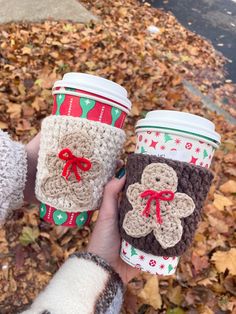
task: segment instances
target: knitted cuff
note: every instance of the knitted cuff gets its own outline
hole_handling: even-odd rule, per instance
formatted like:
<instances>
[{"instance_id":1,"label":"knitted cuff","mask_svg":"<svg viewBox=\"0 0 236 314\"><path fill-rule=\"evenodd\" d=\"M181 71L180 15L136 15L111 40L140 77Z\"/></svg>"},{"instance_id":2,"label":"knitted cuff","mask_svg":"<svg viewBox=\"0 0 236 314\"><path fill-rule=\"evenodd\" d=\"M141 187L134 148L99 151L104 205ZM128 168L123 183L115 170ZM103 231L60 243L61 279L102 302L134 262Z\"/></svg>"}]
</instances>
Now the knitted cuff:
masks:
<instances>
[{"instance_id":1,"label":"knitted cuff","mask_svg":"<svg viewBox=\"0 0 236 314\"><path fill-rule=\"evenodd\" d=\"M11 209L15 209L20 207L23 203L23 193L25 185L26 180L27 166L27 155L24 147L21 143L14 142L9 138L8 134L3 132L0 129L0 225L4 222L6 217L9 213Z\"/></svg>"},{"instance_id":2,"label":"knitted cuff","mask_svg":"<svg viewBox=\"0 0 236 314\"><path fill-rule=\"evenodd\" d=\"M138 154L129 155L126 170L127 179L124 194L121 203L119 225L120 223L121 236L130 244L144 252L159 256L181 256L191 243L198 223L201 217L201 209L211 184L213 177L212 173L208 170L199 166L192 165L185 162L181 162L150 155Z\"/></svg>"},{"instance_id":3,"label":"knitted cuff","mask_svg":"<svg viewBox=\"0 0 236 314\"><path fill-rule=\"evenodd\" d=\"M118 274L101 258L90 253L77 253L66 261L55 275L47 287L36 299L30 309L24 312L24 314L39 314L43 313L48 314L60 314L79 313L88 314L92 313L97 314L111 314L120 313L123 300L123 284Z\"/></svg>"},{"instance_id":4,"label":"knitted cuff","mask_svg":"<svg viewBox=\"0 0 236 314\"><path fill-rule=\"evenodd\" d=\"M50 116L45 119L42 124L40 150L37 170L36 189L36 196L40 201L63 211L72 212L81 212L98 209L100 203L104 186L114 174L116 166L116 161L120 154L125 140L125 134L123 130L104 124L76 117L66 116Z\"/></svg>"}]
</instances>

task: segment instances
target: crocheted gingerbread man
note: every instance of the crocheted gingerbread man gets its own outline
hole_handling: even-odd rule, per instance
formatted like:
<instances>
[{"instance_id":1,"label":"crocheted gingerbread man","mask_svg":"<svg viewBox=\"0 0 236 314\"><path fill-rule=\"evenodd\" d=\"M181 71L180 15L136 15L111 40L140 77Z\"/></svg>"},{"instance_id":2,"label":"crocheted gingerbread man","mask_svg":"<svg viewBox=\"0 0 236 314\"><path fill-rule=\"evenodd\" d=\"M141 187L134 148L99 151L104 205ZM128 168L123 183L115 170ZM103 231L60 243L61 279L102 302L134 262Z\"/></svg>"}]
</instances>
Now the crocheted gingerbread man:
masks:
<instances>
[{"instance_id":1,"label":"crocheted gingerbread man","mask_svg":"<svg viewBox=\"0 0 236 314\"><path fill-rule=\"evenodd\" d=\"M126 214L123 223L123 228L127 234L135 238L145 237L152 231L156 239L164 249L175 246L181 239L183 230L181 219L192 214L195 208L195 205L191 197L190 197L184 193L176 193L178 184L178 178L176 173L173 168L163 163L152 163L145 168L142 174L141 183L135 183L129 186L127 190L127 197L133 208L133 209Z\"/></svg>"},{"instance_id":2,"label":"crocheted gingerbread man","mask_svg":"<svg viewBox=\"0 0 236 314\"><path fill-rule=\"evenodd\" d=\"M93 182L98 176L102 175L103 167L100 161L96 160L92 157L94 148L93 142L91 140L85 133L79 132L78 133L68 134L62 137L59 146L58 152L54 153L48 154L46 158L46 164L49 174L43 181L41 187L44 194L50 197L63 197L74 202L78 207L78 211L84 211L87 207L87 211L92 204Z\"/></svg>"}]
</instances>

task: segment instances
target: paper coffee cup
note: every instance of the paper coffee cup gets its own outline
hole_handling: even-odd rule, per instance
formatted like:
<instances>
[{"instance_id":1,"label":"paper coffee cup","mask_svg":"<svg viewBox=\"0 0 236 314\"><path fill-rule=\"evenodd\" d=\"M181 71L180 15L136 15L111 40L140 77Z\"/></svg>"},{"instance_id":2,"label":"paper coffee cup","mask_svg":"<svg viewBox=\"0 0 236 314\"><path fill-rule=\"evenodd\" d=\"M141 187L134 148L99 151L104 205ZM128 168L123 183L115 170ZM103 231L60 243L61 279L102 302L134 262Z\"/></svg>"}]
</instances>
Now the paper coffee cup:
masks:
<instances>
[{"instance_id":1,"label":"paper coffee cup","mask_svg":"<svg viewBox=\"0 0 236 314\"><path fill-rule=\"evenodd\" d=\"M62 80L55 82L52 93L54 97L54 100L52 113L56 115L66 115L73 116L108 124L121 129L124 125L125 119L131 108L131 103L127 97L127 91L120 85L103 78L83 73L66 73Z\"/></svg>"},{"instance_id":2,"label":"paper coffee cup","mask_svg":"<svg viewBox=\"0 0 236 314\"><path fill-rule=\"evenodd\" d=\"M220 146L220 136L215 130L215 125L210 121L197 115L181 112L165 110L156 110L148 113L145 118L138 121L136 127L137 140L135 153L139 153L153 155L170 159L186 162L203 167L209 168L215 151ZM131 245L124 240L122 240L121 258L127 263L134 267L138 267L144 271L160 275L170 275L174 274L180 257L169 257L155 256L141 251Z\"/></svg>"},{"instance_id":3,"label":"paper coffee cup","mask_svg":"<svg viewBox=\"0 0 236 314\"><path fill-rule=\"evenodd\" d=\"M81 73L68 73L63 76L62 80L56 81L53 87L52 92L54 101L53 105L52 114L55 115L70 116L88 119L89 120L104 123L120 129L124 126L125 119L131 108L131 103L127 97L127 90L115 82L97 76ZM41 203L40 210L40 217L44 220L52 224L70 227L82 227L90 223L93 212L89 210L86 212L68 212L56 208L44 203Z\"/></svg>"}]
</instances>

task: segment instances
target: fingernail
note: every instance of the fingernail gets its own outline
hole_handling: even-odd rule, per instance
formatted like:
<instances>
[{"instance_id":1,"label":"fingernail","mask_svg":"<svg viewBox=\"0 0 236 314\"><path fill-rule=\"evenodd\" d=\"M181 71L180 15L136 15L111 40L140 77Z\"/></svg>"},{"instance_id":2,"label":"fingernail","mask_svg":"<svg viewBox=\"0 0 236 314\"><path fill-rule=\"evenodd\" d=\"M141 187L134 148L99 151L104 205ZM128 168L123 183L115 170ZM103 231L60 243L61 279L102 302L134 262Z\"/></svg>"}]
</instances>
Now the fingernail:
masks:
<instances>
[{"instance_id":1,"label":"fingernail","mask_svg":"<svg viewBox=\"0 0 236 314\"><path fill-rule=\"evenodd\" d=\"M116 173L115 178L120 179L124 176L126 171L125 172L125 167L120 168L122 169L118 169L120 170Z\"/></svg>"}]
</instances>

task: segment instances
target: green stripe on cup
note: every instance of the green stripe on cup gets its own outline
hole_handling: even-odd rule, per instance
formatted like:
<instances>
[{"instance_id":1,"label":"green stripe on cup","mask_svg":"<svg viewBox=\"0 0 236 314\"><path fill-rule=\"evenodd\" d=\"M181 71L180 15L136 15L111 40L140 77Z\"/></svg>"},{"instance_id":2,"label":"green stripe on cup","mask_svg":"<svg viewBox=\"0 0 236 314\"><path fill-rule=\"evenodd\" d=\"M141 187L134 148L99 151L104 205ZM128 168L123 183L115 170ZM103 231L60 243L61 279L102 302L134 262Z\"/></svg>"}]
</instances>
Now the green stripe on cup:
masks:
<instances>
[{"instance_id":1,"label":"green stripe on cup","mask_svg":"<svg viewBox=\"0 0 236 314\"><path fill-rule=\"evenodd\" d=\"M180 130L172 128L169 128L157 126L139 126L141 127L136 127L136 129L159 129L169 131L173 131L187 134L199 137L205 139L218 145L219 147L220 143L215 140L205 136L195 133L187 131Z\"/></svg>"}]
</instances>

